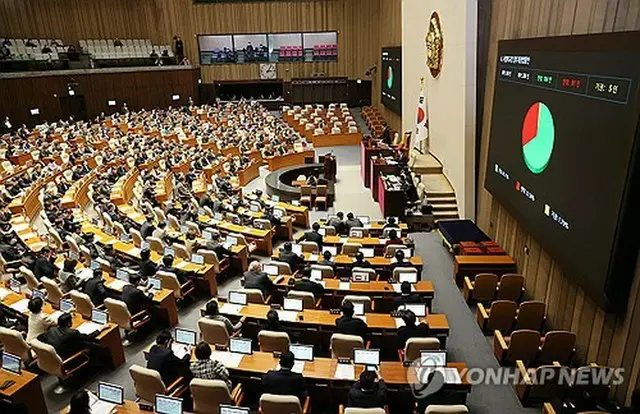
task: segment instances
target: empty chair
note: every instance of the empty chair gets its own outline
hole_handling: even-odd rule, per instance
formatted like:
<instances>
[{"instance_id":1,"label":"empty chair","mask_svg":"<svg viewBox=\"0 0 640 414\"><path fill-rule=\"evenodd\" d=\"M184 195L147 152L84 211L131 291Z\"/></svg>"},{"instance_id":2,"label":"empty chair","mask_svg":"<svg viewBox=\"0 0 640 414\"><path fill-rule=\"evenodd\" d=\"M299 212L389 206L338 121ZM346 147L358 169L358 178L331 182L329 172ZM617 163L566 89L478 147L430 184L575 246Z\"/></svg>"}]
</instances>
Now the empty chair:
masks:
<instances>
[{"instance_id":1,"label":"empty chair","mask_svg":"<svg viewBox=\"0 0 640 414\"><path fill-rule=\"evenodd\" d=\"M157 220L157 222L160 222L167 221L167 217L165 215L164 211L158 207L153 208L153 212Z\"/></svg>"},{"instance_id":2,"label":"empty chair","mask_svg":"<svg viewBox=\"0 0 640 414\"><path fill-rule=\"evenodd\" d=\"M524 276L517 274L504 274L500 279L496 295L496 299L501 300L507 300L518 301L522 296L524 292Z\"/></svg>"},{"instance_id":3,"label":"empty chair","mask_svg":"<svg viewBox=\"0 0 640 414\"><path fill-rule=\"evenodd\" d=\"M483 303L492 301L495 297L498 284L498 276L491 273L481 273L476 275L472 282L469 277L465 276L464 278L463 291L463 296L467 302L483 302Z\"/></svg>"},{"instance_id":4,"label":"empty chair","mask_svg":"<svg viewBox=\"0 0 640 414\"><path fill-rule=\"evenodd\" d=\"M277 266L279 275L291 275L292 273L291 269L289 264L285 262L275 261L271 261L269 264Z\"/></svg>"},{"instance_id":5,"label":"empty chair","mask_svg":"<svg viewBox=\"0 0 640 414\"><path fill-rule=\"evenodd\" d=\"M218 414L220 410L219 408L220 404L237 406L241 405L244 399L244 395L241 384L237 385L231 393L225 382L220 380L193 379L190 383L191 394L193 401L193 411L197 414Z\"/></svg>"},{"instance_id":6,"label":"empty chair","mask_svg":"<svg viewBox=\"0 0 640 414\"><path fill-rule=\"evenodd\" d=\"M353 359L353 349L365 348L365 344L363 338L357 335L350 335L334 333L331 337L330 341L331 355L331 359L343 358Z\"/></svg>"},{"instance_id":7,"label":"empty chair","mask_svg":"<svg viewBox=\"0 0 640 414\"><path fill-rule=\"evenodd\" d=\"M325 235L330 236L336 235L337 233L336 228L333 226L329 226L325 225L320 227L322 228L320 229L324 229Z\"/></svg>"},{"instance_id":8,"label":"empty chair","mask_svg":"<svg viewBox=\"0 0 640 414\"><path fill-rule=\"evenodd\" d=\"M258 339L259 343L260 351L265 352L272 352L276 351L281 353L285 353L289 350L290 340L289 335L285 332L280 332L265 330L261 330L258 334Z\"/></svg>"},{"instance_id":9,"label":"empty chair","mask_svg":"<svg viewBox=\"0 0 640 414\"><path fill-rule=\"evenodd\" d=\"M177 257L182 259L189 260L191 257L188 252L185 245L176 243L175 243L171 246L174 250L176 258Z\"/></svg>"},{"instance_id":10,"label":"empty chair","mask_svg":"<svg viewBox=\"0 0 640 414\"><path fill-rule=\"evenodd\" d=\"M133 364L129 369L129 372L133 381L135 390L135 395L143 402L153 404L156 394L173 396L177 397L183 394L187 390L187 386L183 384L184 378L180 376L174 383L167 386L162 380L160 375L157 371Z\"/></svg>"},{"instance_id":11,"label":"empty chair","mask_svg":"<svg viewBox=\"0 0 640 414\"><path fill-rule=\"evenodd\" d=\"M544 302L540 301L525 301L520 304L516 317L515 324L515 329L530 329L538 331L541 331L545 322L545 318L546 306Z\"/></svg>"},{"instance_id":12,"label":"empty chair","mask_svg":"<svg viewBox=\"0 0 640 414\"><path fill-rule=\"evenodd\" d=\"M315 206L319 211L321 205L323 210L326 210L328 207L328 186L326 185L317 185L316 190Z\"/></svg>"},{"instance_id":13,"label":"empty chair","mask_svg":"<svg viewBox=\"0 0 640 414\"><path fill-rule=\"evenodd\" d=\"M568 383L563 379L569 378L569 374L561 373L569 368L558 365L544 365L536 368L532 376L526 369L522 361L515 362L520 375L520 380L515 386L517 394L523 405L527 404L531 401L550 401L557 398L563 398L568 388ZM545 378L545 381L534 381L532 378L536 379Z\"/></svg>"},{"instance_id":14,"label":"empty chair","mask_svg":"<svg viewBox=\"0 0 640 414\"><path fill-rule=\"evenodd\" d=\"M174 215L168 214L167 216L169 229L175 231L179 231L181 227L179 221Z\"/></svg>"},{"instance_id":15,"label":"empty chair","mask_svg":"<svg viewBox=\"0 0 640 414\"><path fill-rule=\"evenodd\" d=\"M387 257L392 257L394 256L396 251L402 249L406 248L406 246L401 244L390 244L385 247L384 254Z\"/></svg>"},{"instance_id":16,"label":"empty chair","mask_svg":"<svg viewBox=\"0 0 640 414\"><path fill-rule=\"evenodd\" d=\"M465 414L469 413L468 408L464 405L437 405L433 404L428 406L425 411L425 414Z\"/></svg>"},{"instance_id":17,"label":"empty chair","mask_svg":"<svg viewBox=\"0 0 640 414\"><path fill-rule=\"evenodd\" d=\"M148 311L144 310L134 315L131 315L124 301L109 298L105 298L104 304L109 314L110 320L124 330L125 334L125 339L127 342L131 332L136 331L151 321L151 317Z\"/></svg>"},{"instance_id":18,"label":"empty chair","mask_svg":"<svg viewBox=\"0 0 640 414\"><path fill-rule=\"evenodd\" d=\"M300 188L300 198L299 200L301 205L307 206L308 208L312 208L312 197L313 199L312 191L312 187L308 185L302 185Z\"/></svg>"},{"instance_id":19,"label":"empty chair","mask_svg":"<svg viewBox=\"0 0 640 414\"><path fill-rule=\"evenodd\" d=\"M537 362L545 364L546 363L558 362L561 364L568 364L570 361L575 351L576 334L569 331L558 330L547 332L545 335L540 346L537 358Z\"/></svg>"},{"instance_id":20,"label":"empty chair","mask_svg":"<svg viewBox=\"0 0 640 414\"><path fill-rule=\"evenodd\" d=\"M149 243L150 249L160 254L163 254L164 250L164 244L162 240L156 237L151 236L146 238L146 241Z\"/></svg>"},{"instance_id":21,"label":"empty chair","mask_svg":"<svg viewBox=\"0 0 640 414\"><path fill-rule=\"evenodd\" d=\"M517 310L517 305L514 301L496 300L491 305L489 309L486 309L482 303L478 303L476 315L478 324L482 330L492 332L496 330L505 331L512 329Z\"/></svg>"},{"instance_id":22,"label":"empty chair","mask_svg":"<svg viewBox=\"0 0 640 414\"><path fill-rule=\"evenodd\" d=\"M16 330L0 327L0 342L3 346L3 352L13 354L19 356L25 364L32 360L33 356L29 346L20 332Z\"/></svg>"},{"instance_id":23,"label":"empty chair","mask_svg":"<svg viewBox=\"0 0 640 414\"><path fill-rule=\"evenodd\" d=\"M55 281L46 277L42 277L41 281L44 286L47 293L46 299L56 308L59 306L60 300L67 296L62 291Z\"/></svg>"},{"instance_id":24,"label":"empty chair","mask_svg":"<svg viewBox=\"0 0 640 414\"><path fill-rule=\"evenodd\" d=\"M184 284L180 284L179 280L175 274L170 272L158 271L157 275L161 280L162 288L172 290L176 299L180 300L194 292L195 288L194 284L191 280L187 280Z\"/></svg>"},{"instance_id":25,"label":"empty chair","mask_svg":"<svg viewBox=\"0 0 640 414\"><path fill-rule=\"evenodd\" d=\"M406 343L404 349L398 350L398 353L400 361L413 361L419 358L422 351L430 351L439 350L441 347L441 343L439 339L435 338L419 338L409 338Z\"/></svg>"},{"instance_id":26,"label":"empty chair","mask_svg":"<svg viewBox=\"0 0 640 414\"><path fill-rule=\"evenodd\" d=\"M124 227L121 223L114 221L113 224L113 234L114 236L119 238L122 235L127 233L124 228Z\"/></svg>"},{"instance_id":27,"label":"empty chair","mask_svg":"<svg viewBox=\"0 0 640 414\"><path fill-rule=\"evenodd\" d=\"M359 238L368 237L368 229L367 229L363 227L352 227L349 231L349 237L354 238Z\"/></svg>"},{"instance_id":28,"label":"empty chair","mask_svg":"<svg viewBox=\"0 0 640 414\"><path fill-rule=\"evenodd\" d=\"M221 261L220 262L217 255L214 251L205 249L199 249L196 254L203 256L204 262L206 264L212 265L216 274L220 274L230 267L230 262L226 258Z\"/></svg>"},{"instance_id":29,"label":"empty chair","mask_svg":"<svg viewBox=\"0 0 640 414\"><path fill-rule=\"evenodd\" d=\"M304 252L308 253L317 254L319 253L319 247L317 243L312 241L303 241L299 243L302 249L303 254Z\"/></svg>"},{"instance_id":30,"label":"empty chair","mask_svg":"<svg viewBox=\"0 0 640 414\"><path fill-rule=\"evenodd\" d=\"M322 298L320 298L316 301L314 294L311 292L293 290L289 290L287 297L292 298L303 299L303 305L304 309L320 309L322 301Z\"/></svg>"},{"instance_id":31,"label":"empty chair","mask_svg":"<svg viewBox=\"0 0 640 414\"><path fill-rule=\"evenodd\" d=\"M39 289L41 286L41 284L37 279L31 270L24 266L20 266L18 270L20 274L26 281L27 286L29 290L33 291Z\"/></svg>"},{"instance_id":32,"label":"empty chair","mask_svg":"<svg viewBox=\"0 0 640 414\"><path fill-rule=\"evenodd\" d=\"M65 392L64 383L68 379L81 369L85 367L89 364L89 357L86 350L78 352L64 360L59 356L53 347L38 340L34 339L31 343L32 349L37 356L37 364L39 369L50 375L58 377L59 384L54 390L54 394L61 394Z\"/></svg>"},{"instance_id":33,"label":"empty chair","mask_svg":"<svg viewBox=\"0 0 640 414\"><path fill-rule=\"evenodd\" d=\"M311 270L320 270L322 273L322 278L334 278L334 270L331 266L325 265L324 265L315 264L311 265Z\"/></svg>"},{"instance_id":34,"label":"empty chair","mask_svg":"<svg viewBox=\"0 0 640 414\"><path fill-rule=\"evenodd\" d=\"M284 413L291 414L307 414L310 410L310 399L307 395L303 406L297 396L283 395L278 395L265 393L260 396L259 408L261 414L280 414Z\"/></svg>"},{"instance_id":35,"label":"empty chair","mask_svg":"<svg viewBox=\"0 0 640 414\"><path fill-rule=\"evenodd\" d=\"M237 290L238 292L245 293L247 297L247 303L264 304L269 302L269 300L265 300L263 293L260 289L242 288Z\"/></svg>"},{"instance_id":36,"label":"empty chair","mask_svg":"<svg viewBox=\"0 0 640 414\"><path fill-rule=\"evenodd\" d=\"M341 254L344 255L355 256L355 255L359 250L359 249L363 247L362 244L358 243L344 243L342 247Z\"/></svg>"},{"instance_id":37,"label":"empty chair","mask_svg":"<svg viewBox=\"0 0 640 414\"><path fill-rule=\"evenodd\" d=\"M139 231L133 228L129 228L129 233L131 240L136 247L140 248L142 244L142 237Z\"/></svg>"},{"instance_id":38,"label":"empty chair","mask_svg":"<svg viewBox=\"0 0 640 414\"><path fill-rule=\"evenodd\" d=\"M229 342L230 335L227 330L224 322L215 320L208 318L202 318L198 320L198 327L200 332L201 340L212 345L222 345L227 346Z\"/></svg>"},{"instance_id":39,"label":"empty chair","mask_svg":"<svg viewBox=\"0 0 640 414\"><path fill-rule=\"evenodd\" d=\"M615 376L610 367L602 366L594 363L584 366L577 369L571 385L570 393L574 400L580 400L587 394L593 401L607 401L610 392L613 379Z\"/></svg>"},{"instance_id":40,"label":"empty chair","mask_svg":"<svg viewBox=\"0 0 640 414\"><path fill-rule=\"evenodd\" d=\"M364 306L365 312L372 312L374 308L374 305L372 300L371 297L367 296L359 295L345 295L342 302L349 301L355 304L356 303L362 303Z\"/></svg>"},{"instance_id":41,"label":"empty chair","mask_svg":"<svg viewBox=\"0 0 640 414\"><path fill-rule=\"evenodd\" d=\"M95 307L93 303L88 295L82 292L80 292L74 289L69 292L69 294L74 304L75 309L77 313L88 319L91 319L92 312Z\"/></svg>"},{"instance_id":42,"label":"empty chair","mask_svg":"<svg viewBox=\"0 0 640 414\"><path fill-rule=\"evenodd\" d=\"M513 364L518 360L524 361L525 365L534 360L538 351L540 342L540 333L534 330L522 329L514 331L510 336L503 337L500 331L496 330L494 338L494 353L499 362L502 364L506 363Z\"/></svg>"},{"instance_id":43,"label":"empty chair","mask_svg":"<svg viewBox=\"0 0 640 414\"><path fill-rule=\"evenodd\" d=\"M198 224L192 221L186 221L185 224L189 230L190 230L196 234L196 236L200 237L202 236L200 228Z\"/></svg>"}]
</instances>

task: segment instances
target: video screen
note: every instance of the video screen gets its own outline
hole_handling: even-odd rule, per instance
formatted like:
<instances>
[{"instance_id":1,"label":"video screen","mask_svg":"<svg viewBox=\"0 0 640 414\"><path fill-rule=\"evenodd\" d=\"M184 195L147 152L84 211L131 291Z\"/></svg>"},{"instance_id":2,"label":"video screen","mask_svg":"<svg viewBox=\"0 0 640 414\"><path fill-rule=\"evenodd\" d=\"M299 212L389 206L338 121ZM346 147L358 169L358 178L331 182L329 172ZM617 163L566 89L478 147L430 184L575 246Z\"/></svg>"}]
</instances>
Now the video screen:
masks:
<instances>
[{"instance_id":1,"label":"video screen","mask_svg":"<svg viewBox=\"0 0 640 414\"><path fill-rule=\"evenodd\" d=\"M554 38L500 41L499 48L487 169L486 187L561 266L565 273L576 280L601 306L611 308L626 304L635 258L629 260L620 239L624 224L631 188L627 183L632 169L639 114L638 95L638 80L640 72L639 36L636 32L634 41L629 40L630 34L595 35Z\"/></svg>"},{"instance_id":2,"label":"video screen","mask_svg":"<svg viewBox=\"0 0 640 414\"><path fill-rule=\"evenodd\" d=\"M317 32L315 33L303 33L304 61L308 62L317 61L338 61L338 36L337 32Z\"/></svg>"},{"instance_id":3,"label":"video screen","mask_svg":"<svg viewBox=\"0 0 640 414\"><path fill-rule=\"evenodd\" d=\"M268 62L269 60L267 42L267 34L243 34L233 36L235 59L235 63L245 63Z\"/></svg>"},{"instance_id":4,"label":"video screen","mask_svg":"<svg viewBox=\"0 0 640 414\"><path fill-rule=\"evenodd\" d=\"M224 64L235 63L235 54L233 50L233 40L231 35L202 35L198 37L198 42L200 54L200 60L201 64Z\"/></svg>"},{"instance_id":5,"label":"video screen","mask_svg":"<svg viewBox=\"0 0 640 414\"><path fill-rule=\"evenodd\" d=\"M382 53L381 60L382 64L381 73L381 103L397 114L402 116L402 52L401 47L388 47L382 49Z\"/></svg>"},{"instance_id":6,"label":"video screen","mask_svg":"<svg viewBox=\"0 0 640 414\"><path fill-rule=\"evenodd\" d=\"M304 55L302 43L302 33L281 33L279 34L269 34L268 37L269 59L270 62L287 62L304 61Z\"/></svg>"}]
</instances>

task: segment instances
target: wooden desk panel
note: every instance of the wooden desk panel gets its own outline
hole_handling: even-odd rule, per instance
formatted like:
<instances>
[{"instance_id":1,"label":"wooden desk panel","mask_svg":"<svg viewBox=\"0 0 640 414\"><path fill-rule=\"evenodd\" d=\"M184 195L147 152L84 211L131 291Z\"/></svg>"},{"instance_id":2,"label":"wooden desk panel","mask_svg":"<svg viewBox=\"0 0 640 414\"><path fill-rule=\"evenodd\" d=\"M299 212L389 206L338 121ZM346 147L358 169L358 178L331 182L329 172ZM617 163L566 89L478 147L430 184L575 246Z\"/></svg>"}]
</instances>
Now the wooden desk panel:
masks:
<instances>
[{"instance_id":1,"label":"wooden desk panel","mask_svg":"<svg viewBox=\"0 0 640 414\"><path fill-rule=\"evenodd\" d=\"M244 187L245 186L255 179L259 177L259 164L256 162L252 162L251 165L240 171L237 174L240 186Z\"/></svg>"},{"instance_id":2,"label":"wooden desk panel","mask_svg":"<svg viewBox=\"0 0 640 414\"><path fill-rule=\"evenodd\" d=\"M22 370L20 375L13 374L0 369L0 383L9 380L16 381L13 385L4 390L0 390L0 396L5 399L17 404L24 404L29 413L44 413L48 412L42 389L38 375Z\"/></svg>"},{"instance_id":3,"label":"wooden desk panel","mask_svg":"<svg viewBox=\"0 0 640 414\"><path fill-rule=\"evenodd\" d=\"M361 132L357 132L353 133L328 134L322 135L311 135L311 141L314 147L350 146L355 146L360 144L363 138Z\"/></svg>"},{"instance_id":4,"label":"wooden desk panel","mask_svg":"<svg viewBox=\"0 0 640 414\"><path fill-rule=\"evenodd\" d=\"M267 157L266 159L269 171L273 171L290 166L301 165L305 165L305 159L311 157L315 158L315 151L313 150L306 151L279 156Z\"/></svg>"},{"instance_id":5,"label":"wooden desk panel","mask_svg":"<svg viewBox=\"0 0 640 414\"><path fill-rule=\"evenodd\" d=\"M513 273L517 272L517 264L513 258L507 255L457 255L454 259L454 273L457 283L460 287L465 276L474 279L476 274L485 272L490 273L494 273L500 276L506 273Z\"/></svg>"},{"instance_id":6,"label":"wooden desk panel","mask_svg":"<svg viewBox=\"0 0 640 414\"><path fill-rule=\"evenodd\" d=\"M375 256L375 257L367 259L372 266L376 268L388 268L392 262L392 258L388 258L380 256ZM352 266L355 259L346 255L336 255L334 258L334 264L340 266ZM419 273L422 270L423 264L422 258L419 256L414 256L408 259L411 264L418 269ZM323 256L319 256L316 260L311 260L312 253L303 253L305 262L312 264L317 262ZM274 260L279 261L279 252L276 252L270 257Z\"/></svg>"}]
</instances>

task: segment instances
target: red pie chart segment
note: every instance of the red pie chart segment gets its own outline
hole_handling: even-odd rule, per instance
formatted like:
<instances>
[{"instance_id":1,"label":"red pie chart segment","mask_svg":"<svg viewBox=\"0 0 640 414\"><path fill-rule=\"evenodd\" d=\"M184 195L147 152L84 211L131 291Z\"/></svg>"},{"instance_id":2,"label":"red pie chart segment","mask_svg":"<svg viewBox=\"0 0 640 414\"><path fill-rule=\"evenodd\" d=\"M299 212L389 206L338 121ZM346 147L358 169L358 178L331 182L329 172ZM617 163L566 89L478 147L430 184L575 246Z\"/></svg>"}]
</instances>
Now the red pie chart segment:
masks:
<instances>
[{"instance_id":1,"label":"red pie chart segment","mask_svg":"<svg viewBox=\"0 0 640 414\"><path fill-rule=\"evenodd\" d=\"M539 115L540 103L538 102L530 107L525 117L522 130L522 145L525 145L537 136L538 128L538 121Z\"/></svg>"}]
</instances>

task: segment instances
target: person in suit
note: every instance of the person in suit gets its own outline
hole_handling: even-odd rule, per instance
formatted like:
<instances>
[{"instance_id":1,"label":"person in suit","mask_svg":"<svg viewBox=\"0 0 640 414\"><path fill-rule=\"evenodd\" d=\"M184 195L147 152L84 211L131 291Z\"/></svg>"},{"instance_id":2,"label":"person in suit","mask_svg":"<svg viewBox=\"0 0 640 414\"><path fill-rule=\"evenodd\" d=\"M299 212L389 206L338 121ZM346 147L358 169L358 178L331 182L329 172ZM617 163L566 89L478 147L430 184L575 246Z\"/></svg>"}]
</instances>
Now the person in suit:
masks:
<instances>
[{"instance_id":1,"label":"person in suit","mask_svg":"<svg viewBox=\"0 0 640 414\"><path fill-rule=\"evenodd\" d=\"M281 395L290 395L297 396L302 404L304 404L304 399L307 395L306 384L303 376L292 371L295 361L293 353L287 350L280 358L280 369L276 371L271 369L262 379L262 391L265 393Z\"/></svg>"},{"instance_id":2,"label":"person in suit","mask_svg":"<svg viewBox=\"0 0 640 414\"><path fill-rule=\"evenodd\" d=\"M141 311L149 309L153 304L153 294L149 293L145 294L139 287L143 284L144 279L138 276L132 275L130 278L130 283L124 286L122 292L121 299L126 305L131 315L135 315Z\"/></svg>"},{"instance_id":3,"label":"person in suit","mask_svg":"<svg viewBox=\"0 0 640 414\"><path fill-rule=\"evenodd\" d=\"M72 329L72 315L69 313L64 313L58 317L57 326L52 326L44 333L38 336L37 339L52 346L63 361L64 360L81 351L86 350L90 350L90 358L93 364L101 362L102 358L98 357L97 352L98 346L96 338L101 331L97 331L90 335L82 334L76 329ZM109 328L105 324L103 329Z\"/></svg>"},{"instance_id":4,"label":"person in suit","mask_svg":"<svg viewBox=\"0 0 640 414\"><path fill-rule=\"evenodd\" d=\"M162 264L158 265L157 270L171 273L175 274L178 280L181 285L187 282L188 278L186 272L180 269L173 267L174 257L171 255L165 255L162 260Z\"/></svg>"},{"instance_id":5,"label":"person in suit","mask_svg":"<svg viewBox=\"0 0 640 414\"><path fill-rule=\"evenodd\" d=\"M272 281L266 273L262 271L262 266L259 261L255 261L250 263L248 270L244 275L245 282L243 287L250 289L258 289L262 291L264 297L266 298L271 291L273 289L274 285Z\"/></svg>"},{"instance_id":6,"label":"person in suit","mask_svg":"<svg viewBox=\"0 0 640 414\"><path fill-rule=\"evenodd\" d=\"M393 271L395 268L402 267L414 267L412 263L407 260L405 260L404 250L396 250L395 255L394 253L395 262L391 263L390 268L390 272L393 276Z\"/></svg>"},{"instance_id":7,"label":"person in suit","mask_svg":"<svg viewBox=\"0 0 640 414\"><path fill-rule=\"evenodd\" d=\"M106 288L104 284L102 273L102 269L93 269L93 277L88 280L85 284L84 291L90 298L94 306L100 306L104 303L104 299L108 296Z\"/></svg>"},{"instance_id":8,"label":"person in suit","mask_svg":"<svg viewBox=\"0 0 640 414\"><path fill-rule=\"evenodd\" d=\"M384 408L387 403L387 387L383 379L379 377L377 372L364 370L360 375L359 380L353 384L348 394L347 407L364 408Z\"/></svg>"},{"instance_id":9,"label":"person in suit","mask_svg":"<svg viewBox=\"0 0 640 414\"><path fill-rule=\"evenodd\" d=\"M169 238L167 234L167 223L163 221L158 223L157 227L153 230L151 236L160 239L163 243L167 243L169 240Z\"/></svg>"},{"instance_id":10,"label":"person in suit","mask_svg":"<svg viewBox=\"0 0 640 414\"><path fill-rule=\"evenodd\" d=\"M386 122L383 121L383 131L381 135L381 141L386 144L388 145L392 145L392 140L391 131L389 127Z\"/></svg>"},{"instance_id":11,"label":"person in suit","mask_svg":"<svg viewBox=\"0 0 640 414\"><path fill-rule=\"evenodd\" d=\"M310 279L311 269L306 267L302 272L302 278L296 281L293 289L295 290L309 292L313 293L316 299L324 294L324 288L321 284L314 281Z\"/></svg>"},{"instance_id":12,"label":"person in suit","mask_svg":"<svg viewBox=\"0 0 640 414\"><path fill-rule=\"evenodd\" d=\"M332 259L332 255L330 251L329 250L325 250L322 254L322 259L317 262L318 265L328 266L332 268L335 268L335 264L333 260Z\"/></svg>"},{"instance_id":13,"label":"person in suit","mask_svg":"<svg viewBox=\"0 0 640 414\"><path fill-rule=\"evenodd\" d=\"M143 248L140 253L140 264L139 268L140 274L143 278L151 277L155 275L157 271L157 267L155 263L151 259L151 252L149 248Z\"/></svg>"},{"instance_id":14,"label":"person in suit","mask_svg":"<svg viewBox=\"0 0 640 414\"><path fill-rule=\"evenodd\" d=\"M366 322L358 318L354 318L354 306L352 302L347 300L343 302L341 309L342 311L342 316L336 319L335 323L336 327L334 332L337 333L352 335L358 335L364 339L366 336L368 328Z\"/></svg>"},{"instance_id":15,"label":"person in suit","mask_svg":"<svg viewBox=\"0 0 640 414\"><path fill-rule=\"evenodd\" d=\"M221 242L220 238L220 234L218 230L213 230L215 231L210 232L211 236L211 240L206 241L205 248L208 250L214 251L220 262L225 258L230 258L233 254L233 252L226 248Z\"/></svg>"},{"instance_id":16,"label":"person in suit","mask_svg":"<svg viewBox=\"0 0 640 414\"><path fill-rule=\"evenodd\" d=\"M345 232L347 230L346 229L344 221L344 212L340 211L336 213L336 216L330 218L327 222L327 226L333 226L336 230L337 234L341 234Z\"/></svg>"},{"instance_id":17,"label":"person in suit","mask_svg":"<svg viewBox=\"0 0 640 414\"><path fill-rule=\"evenodd\" d=\"M383 227L383 229L392 228L400 229L400 226L396 223L396 219L393 217L388 217L387 221L386 222Z\"/></svg>"},{"instance_id":18,"label":"person in suit","mask_svg":"<svg viewBox=\"0 0 640 414\"><path fill-rule=\"evenodd\" d=\"M140 231L141 236L144 240L145 239L153 234L155 227L153 224L153 217L150 213L145 216L145 220L141 226Z\"/></svg>"},{"instance_id":19,"label":"person in suit","mask_svg":"<svg viewBox=\"0 0 640 414\"><path fill-rule=\"evenodd\" d=\"M43 276L52 279L54 278L54 268L55 254L49 247L45 247L41 249L41 253L36 260L34 266L34 275L39 281Z\"/></svg>"},{"instance_id":20,"label":"person in suit","mask_svg":"<svg viewBox=\"0 0 640 414\"><path fill-rule=\"evenodd\" d=\"M27 320L28 327L26 339L28 343L44 333L51 327L56 325L56 320L49 315L43 313L42 310L44 303L43 299L37 297L33 297L29 301L28 308L30 312Z\"/></svg>"},{"instance_id":21,"label":"person in suit","mask_svg":"<svg viewBox=\"0 0 640 414\"><path fill-rule=\"evenodd\" d=\"M391 229L388 234L388 238L385 243L385 248L389 245L402 245L404 244L401 238L398 237L398 233L395 229Z\"/></svg>"},{"instance_id":22,"label":"person in suit","mask_svg":"<svg viewBox=\"0 0 640 414\"><path fill-rule=\"evenodd\" d=\"M225 316L219 313L219 306L217 300L211 300L206 304L205 311L205 316L206 318L222 322L224 323L227 330L230 335L236 332L239 332L247 318L244 316L240 319L238 323L234 324Z\"/></svg>"},{"instance_id":23,"label":"person in suit","mask_svg":"<svg viewBox=\"0 0 640 414\"><path fill-rule=\"evenodd\" d=\"M59 272L58 277L62 283L61 286L62 291L65 293L77 288L83 283L76 275L75 270L77 264L77 260L66 257L63 264L63 269Z\"/></svg>"},{"instance_id":24,"label":"person in suit","mask_svg":"<svg viewBox=\"0 0 640 414\"><path fill-rule=\"evenodd\" d=\"M70 401L69 406L68 414L91 414L90 400L88 392L85 390L81 390L72 396Z\"/></svg>"},{"instance_id":25,"label":"person in suit","mask_svg":"<svg viewBox=\"0 0 640 414\"><path fill-rule=\"evenodd\" d=\"M349 212L348 214L347 212L347 218L345 222L346 231L347 233L354 227L364 227L364 225L361 220L354 216L353 212Z\"/></svg>"},{"instance_id":26,"label":"person in suit","mask_svg":"<svg viewBox=\"0 0 640 414\"><path fill-rule=\"evenodd\" d=\"M417 320L416 315L410 310L404 310L401 317L405 324L405 325L399 328L397 332L398 349L404 349L405 346L408 339L416 337L429 337L429 327L424 323L416 324Z\"/></svg>"},{"instance_id":27,"label":"person in suit","mask_svg":"<svg viewBox=\"0 0 640 414\"><path fill-rule=\"evenodd\" d=\"M278 314L276 310L271 309L267 313L266 317L266 321L261 328L261 330L266 330L278 332L287 332L286 328L281 324L279 318Z\"/></svg>"},{"instance_id":28,"label":"person in suit","mask_svg":"<svg viewBox=\"0 0 640 414\"><path fill-rule=\"evenodd\" d=\"M408 303L410 304L417 303L424 303L421 296L417 293L412 291L412 286L410 282L404 281L400 285L401 295L393 299L393 304L395 309Z\"/></svg>"},{"instance_id":29,"label":"person in suit","mask_svg":"<svg viewBox=\"0 0 640 414\"><path fill-rule=\"evenodd\" d=\"M147 368L155 370L159 373L165 385L171 384L176 381L179 377L187 375L190 376L190 352L187 352L182 359L178 358L173 352L171 347L173 340L171 333L167 331L163 331L156 337L156 342L150 350L147 356Z\"/></svg>"},{"instance_id":30,"label":"person in suit","mask_svg":"<svg viewBox=\"0 0 640 414\"><path fill-rule=\"evenodd\" d=\"M323 237L319 232L320 228L320 224L316 222L315 221L312 225L312 230L304 233L303 237L300 241L306 241L315 242L321 250L322 247Z\"/></svg>"},{"instance_id":31,"label":"person in suit","mask_svg":"<svg viewBox=\"0 0 640 414\"><path fill-rule=\"evenodd\" d=\"M288 263L292 271L297 270L304 262L303 258L292 251L292 246L291 242L285 242L282 250L279 255L279 260Z\"/></svg>"},{"instance_id":32,"label":"person in suit","mask_svg":"<svg viewBox=\"0 0 640 414\"><path fill-rule=\"evenodd\" d=\"M358 251L355 255L355 260L353 266L354 267L366 268L370 268L372 267L371 263L364 258L364 254L362 252Z\"/></svg>"}]
</instances>

